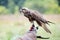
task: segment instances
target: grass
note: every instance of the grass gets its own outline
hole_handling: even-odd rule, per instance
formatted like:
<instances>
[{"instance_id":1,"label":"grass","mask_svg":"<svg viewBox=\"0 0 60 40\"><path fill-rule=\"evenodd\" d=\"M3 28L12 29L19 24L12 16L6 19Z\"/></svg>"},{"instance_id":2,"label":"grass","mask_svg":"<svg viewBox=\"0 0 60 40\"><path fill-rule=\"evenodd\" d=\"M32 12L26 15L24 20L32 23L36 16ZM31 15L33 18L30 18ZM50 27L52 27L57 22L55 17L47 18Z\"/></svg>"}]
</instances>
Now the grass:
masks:
<instances>
[{"instance_id":1,"label":"grass","mask_svg":"<svg viewBox=\"0 0 60 40\"><path fill-rule=\"evenodd\" d=\"M28 19L23 16L10 15L3 15L1 16L0 17L0 40L10 40L14 35L18 35L17 34L22 36L22 35L28 31L30 26L31 26L31 24L28 20ZM50 37L50 39L36 39L39 40L60 40L60 21L58 20L60 20L56 15L55 18L51 19L52 18L50 14L49 18L46 14L46 18L48 19L48 17L50 21L52 21L56 23L54 26L54 24L50 24L50 26L47 25L50 30L51 30L52 34L46 33L43 28L39 27L39 29L37 33L37 35L39 35L45 37ZM60 16L59 15L59 17L60 17ZM56 17L57 17L57 18L56 19ZM37 24L36 25L37 27Z\"/></svg>"}]
</instances>

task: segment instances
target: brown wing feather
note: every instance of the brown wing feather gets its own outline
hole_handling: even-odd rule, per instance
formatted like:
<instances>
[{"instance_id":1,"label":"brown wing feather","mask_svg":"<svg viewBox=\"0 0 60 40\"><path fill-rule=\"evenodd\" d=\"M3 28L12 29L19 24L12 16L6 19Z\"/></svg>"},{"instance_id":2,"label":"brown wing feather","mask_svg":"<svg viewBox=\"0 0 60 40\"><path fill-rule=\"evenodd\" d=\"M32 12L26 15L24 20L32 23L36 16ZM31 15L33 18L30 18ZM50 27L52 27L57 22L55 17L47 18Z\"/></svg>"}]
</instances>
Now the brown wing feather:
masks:
<instances>
[{"instance_id":1,"label":"brown wing feather","mask_svg":"<svg viewBox=\"0 0 60 40\"><path fill-rule=\"evenodd\" d=\"M38 24L38 25L42 26L45 31L49 33L51 33L49 29L47 28L45 23L44 22L47 21L43 19L40 14L36 13L37 12L32 12L31 15L31 17L35 19L35 20ZM43 21L43 22L41 21L42 19Z\"/></svg>"},{"instance_id":2,"label":"brown wing feather","mask_svg":"<svg viewBox=\"0 0 60 40\"><path fill-rule=\"evenodd\" d=\"M37 19L44 23L47 23L47 20L43 18L42 14L37 11L33 11L31 14L33 18L34 17L36 19Z\"/></svg>"}]
</instances>

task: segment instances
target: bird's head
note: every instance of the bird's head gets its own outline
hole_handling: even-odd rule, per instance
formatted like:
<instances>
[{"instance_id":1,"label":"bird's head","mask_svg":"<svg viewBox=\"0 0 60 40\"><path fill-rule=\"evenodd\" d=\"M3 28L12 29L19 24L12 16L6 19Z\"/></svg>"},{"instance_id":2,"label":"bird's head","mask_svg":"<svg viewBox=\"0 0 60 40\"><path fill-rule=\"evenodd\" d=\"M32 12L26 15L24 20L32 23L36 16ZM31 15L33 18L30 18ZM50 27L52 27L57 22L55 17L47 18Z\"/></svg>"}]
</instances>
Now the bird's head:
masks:
<instances>
[{"instance_id":1,"label":"bird's head","mask_svg":"<svg viewBox=\"0 0 60 40\"><path fill-rule=\"evenodd\" d=\"M24 13L29 12L29 9L25 7L23 7L20 9L20 13Z\"/></svg>"}]
</instances>

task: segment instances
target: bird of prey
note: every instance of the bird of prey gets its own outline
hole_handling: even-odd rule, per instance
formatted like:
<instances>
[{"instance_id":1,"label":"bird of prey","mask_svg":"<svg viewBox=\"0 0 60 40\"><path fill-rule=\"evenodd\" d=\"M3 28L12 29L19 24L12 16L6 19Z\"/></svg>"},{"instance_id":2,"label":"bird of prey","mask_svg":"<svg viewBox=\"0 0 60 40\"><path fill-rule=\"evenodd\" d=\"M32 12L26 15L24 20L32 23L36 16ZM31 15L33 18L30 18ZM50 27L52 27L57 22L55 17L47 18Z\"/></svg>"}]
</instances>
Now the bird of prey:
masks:
<instances>
[{"instance_id":1,"label":"bird of prey","mask_svg":"<svg viewBox=\"0 0 60 40\"><path fill-rule=\"evenodd\" d=\"M29 9L24 7L20 9L20 13L23 13L25 17L27 17L32 24L35 20L36 21L38 25L42 27L46 32L51 33L51 32L46 26L46 24L53 23L49 21L48 21L42 17L44 16L40 15L42 14L38 12L39 11Z\"/></svg>"}]
</instances>

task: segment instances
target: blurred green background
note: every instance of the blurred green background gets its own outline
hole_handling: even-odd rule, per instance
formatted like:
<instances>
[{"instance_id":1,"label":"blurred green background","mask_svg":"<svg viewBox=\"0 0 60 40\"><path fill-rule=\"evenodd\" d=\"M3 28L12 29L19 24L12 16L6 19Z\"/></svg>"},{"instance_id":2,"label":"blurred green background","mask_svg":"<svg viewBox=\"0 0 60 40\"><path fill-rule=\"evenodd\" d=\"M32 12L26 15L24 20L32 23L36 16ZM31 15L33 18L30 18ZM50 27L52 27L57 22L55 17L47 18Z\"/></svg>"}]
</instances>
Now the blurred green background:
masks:
<instances>
[{"instance_id":1,"label":"blurred green background","mask_svg":"<svg viewBox=\"0 0 60 40\"><path fill-rule=\"evenodd\" d=\"M26 7L37 10L40 12L47 14L60 14L60 0L0 0L0 14L13 14L17 12L18 12L20 6L20 9L22 7Z\"/></svg>"},{"instance_id":2,"label":"blurred green background","mask_svg":"<svg viewBox=\"0 0 60 40\"><path fill-rule=\"evenodd\" d=\"M50 24L50 26L47 25L50 30L51 30L52 34L46 33L44 29L40 27L39 28L38 33L37 31L37 35L39 35L45 37L50 37L50 39L36 39L39 40L60 40L60 0L0 0L0 40L11 40L12 37L18 35L22 36L24 34L28 31L31 25L31 24L28 20L27 18L22 15L20 15L19 10L19 8L24 7L30 8L31 9L36 10L42 13L44 17L45 18L50 21L54 22L56 24ZM36 26L37 26L37 25L35 22Z\"/></svg>"}]
</instances>

